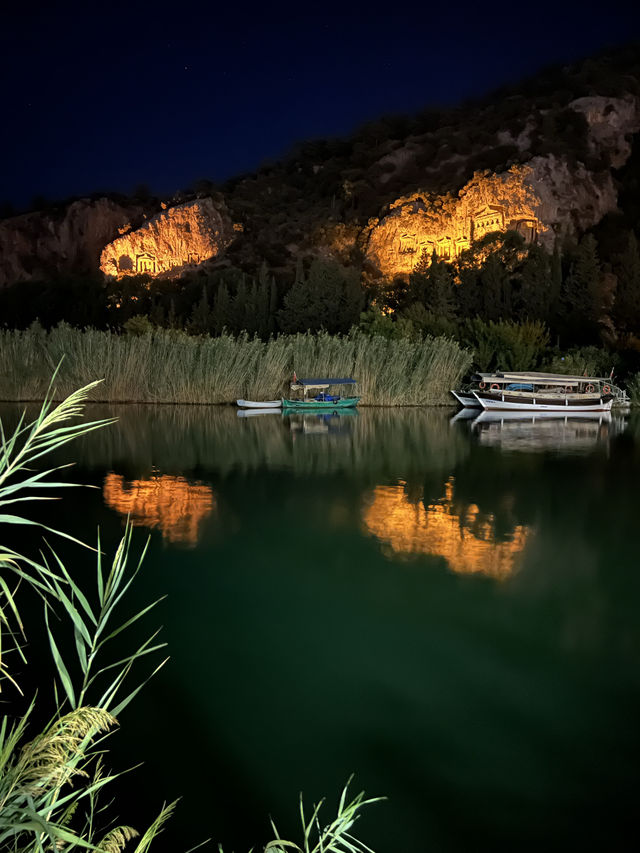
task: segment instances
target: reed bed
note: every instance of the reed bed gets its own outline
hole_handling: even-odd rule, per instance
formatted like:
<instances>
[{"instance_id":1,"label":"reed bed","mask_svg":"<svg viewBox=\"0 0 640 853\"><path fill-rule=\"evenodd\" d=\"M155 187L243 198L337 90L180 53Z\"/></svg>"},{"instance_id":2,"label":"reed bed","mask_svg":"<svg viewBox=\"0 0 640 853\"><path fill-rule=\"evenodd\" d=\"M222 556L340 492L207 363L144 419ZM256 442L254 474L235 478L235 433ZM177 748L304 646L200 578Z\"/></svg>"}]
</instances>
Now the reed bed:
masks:
<instances>
[{"instance_id":1,"label":"reed bed","mask_svg":"<svg viewBox=\"0 0 640 853\"><path fill-rule=\"evenodd\" d=\"M450 403L449 389L456 386L471 364L471 354L451 339L390 340L357 332L344 336L302 334L277 337L266 342L247 336L194 337L178 331L158 330L143 336L122 335L88 329L81 331L63 324L47 332L39 328L0 331L0 399L22 401L43 400L55 367L62 361L56 384L56 398L60 399L99 376L106 380L94 392L95 401L209 404L234 402L237 398L270 399L285 395L294 369L298 376L354 376L358 381L363 405L412 406Z\"/></svg>"}]
</instances>

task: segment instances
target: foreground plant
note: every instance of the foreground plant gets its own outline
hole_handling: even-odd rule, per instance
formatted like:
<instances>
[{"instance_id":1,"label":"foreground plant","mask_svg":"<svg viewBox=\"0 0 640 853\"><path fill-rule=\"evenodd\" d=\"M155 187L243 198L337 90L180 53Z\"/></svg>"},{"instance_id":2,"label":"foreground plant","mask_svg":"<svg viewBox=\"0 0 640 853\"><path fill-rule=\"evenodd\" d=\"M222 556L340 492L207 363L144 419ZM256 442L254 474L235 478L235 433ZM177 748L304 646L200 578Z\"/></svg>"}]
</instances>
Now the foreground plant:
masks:
<instances>
[{"instance_id":1,"label":"foreground plant","mask_svg":"<svg viewBox=\"0 0 640 853\"><path fill-rule=\"evenodd\" d=\"M18 654L24 662L24 628L16 598L19 584L29 584L42 598L48 635L61 691L55 691L53 716L42 731L28 739L28 729L34 717L43 717L43 699L33 700L23 716L12 722L6 714L0 724L0 848L18 853L77 848L117 852L138 833L129 826L114 826L97 801L101 789L119 775L103 773L104 740L117 724L116 714L120 713L148 680L149 676L116 702L116 697L137 660L165 646L161 643L153 645L154 633L141 647L121 661L100 665L100 654L107 643L147 613L157 601L120 624L112 625L116 610L141 567L142 556L133 572L127 571L132 530L128 525L108 572L104 569L99 541L97 552L97 606L92 606L53 549L50 558L33 559L0 544L0 632L0 689L8 683L20 689L5 663L7 651ZM34 463L78 437L114 422L110 419L72 424L83 412L88 393L99 383L91 383L53 406L53 381L35 419L27 422L24 413L13 431L7 434L0 422L0 508L48 498L39 491L75 485L51 477L65 465L34 472ZM50 625L50 614L61 608L73 630L80 671L77 684L62 656ZM165 807L135 847L136 853L145 853L176 804ZM0 523L38 527L81 544L74 537L18 514L2 513Z\"/></svg>"},{"instance_id":2,"label":"foreground plant","mask_svg":"<svg viewBox=\"0 0 640 853\"><path fill-rule=\"evenodd\" d=\"M319 816L324 800L315 805L311 815L307 820L301 795L300 800L300 813L303 835L302 845L281 838L273 821L271 821L272 829L276 837L265 846L264 853L287 853L292 850L302 853L374 853L371 849L351 833L352 825L359 819L361 807L384 800L384 798L364 799L364 792L360 792L347 804L346 797L351 778L343 789L339 803L337 815L330 824L321 827Z\"/></svg>"}]
</instances>

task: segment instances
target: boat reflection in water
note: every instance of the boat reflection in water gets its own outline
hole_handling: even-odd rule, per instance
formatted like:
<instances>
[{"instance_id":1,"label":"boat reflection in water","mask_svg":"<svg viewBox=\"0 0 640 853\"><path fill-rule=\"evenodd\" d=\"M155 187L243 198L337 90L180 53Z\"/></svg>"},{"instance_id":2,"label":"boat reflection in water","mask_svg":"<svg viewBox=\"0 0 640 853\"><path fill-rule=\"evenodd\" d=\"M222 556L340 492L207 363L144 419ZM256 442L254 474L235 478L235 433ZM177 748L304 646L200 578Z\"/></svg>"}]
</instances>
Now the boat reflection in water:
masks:
<instances>
[{"instance_id":1,"label":"boat reflection in water","mask_svg":"<svg viewBox=\"0 0 640 853\"><path fill-rule=\"evenodd\" d=\"M339 413L295 414L285 414L283 418L288 422L290 431L294 437L298 435L345 435L351 433L358 414L356 408L343 410Z\"/></svg>"},{"instance_id":2,"label":"boat reflection in water","mask_svg":"<svg viewBox=\"0 0 640 853\"><path fill-rule=\"evenodd\" d=\"M365 530L378 538L392 557L427 555L443 557L452 571L462 574L474 574L481 573L496 579L506 579L517 569L531 532L527 526L516 525L509 536L497 538L496 531L496 519L492 513L483 513L476 504L467 504L464 508L456 506L454 500L454 477L447 479L443 497L432 503L421 500L409 500L404 482L389 486L377 486L363 509L363 522Z\"/></svg>"},{"instance_id":3,"label":"boat reflection in water","mask_svg":"<svg viewBox=\"0 0 640 853\"><path fill-rule=\"evenodd\" d=\"M589 452L599 446L606 446L610 438L624 428L624 419L619 416L612 416L609 412L595 413L575 413L564 416L552 413L494 412L484 411L471 422L471 429L480 444L497 447L506 450L535 451L557 451L573 453L584 453Z\"/></svg>"},{"instance_id":4,"label":"boat reflection in water","mask_svg":"<svg viewBox=\"0 0 640 853\"><path fill-rule=\"evenodd\" d=\"M125 517L129 516L133 525L159 529L164 540L170 543L193 547L197 544L200 525L203 520L216 510L216 500L210 487L198 482L192 483L182 477L156 473L149 478L126 481L121 475L111 472L106 475L103 487L103 496L105 504Z\"/></svg>"}]
</instances>

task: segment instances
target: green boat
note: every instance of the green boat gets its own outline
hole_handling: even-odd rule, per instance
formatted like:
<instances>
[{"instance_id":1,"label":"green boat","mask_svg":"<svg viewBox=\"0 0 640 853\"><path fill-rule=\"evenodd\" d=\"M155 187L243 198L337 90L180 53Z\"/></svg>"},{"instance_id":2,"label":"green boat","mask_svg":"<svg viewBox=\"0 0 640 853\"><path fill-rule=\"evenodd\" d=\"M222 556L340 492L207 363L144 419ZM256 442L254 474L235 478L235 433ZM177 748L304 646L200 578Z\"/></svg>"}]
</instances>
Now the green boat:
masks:
<instances>
[{"instance_id":1,"label":"green boat","mask_svg":"<svg viewBox=\"0 0 640 853\"><path fill-rule=\"evenodd\" d=\"M352 391L357 382L352 378L324 378L298 379L294 373L294 380L290 387L292 391L300 393L298 398L282 399L282 411L307 411L312 410L337 411L355 408L360 400L359 396L344 396L338 393L331 393L331 389L337 386L351 386Z\"/></svg>"}]
</instances>

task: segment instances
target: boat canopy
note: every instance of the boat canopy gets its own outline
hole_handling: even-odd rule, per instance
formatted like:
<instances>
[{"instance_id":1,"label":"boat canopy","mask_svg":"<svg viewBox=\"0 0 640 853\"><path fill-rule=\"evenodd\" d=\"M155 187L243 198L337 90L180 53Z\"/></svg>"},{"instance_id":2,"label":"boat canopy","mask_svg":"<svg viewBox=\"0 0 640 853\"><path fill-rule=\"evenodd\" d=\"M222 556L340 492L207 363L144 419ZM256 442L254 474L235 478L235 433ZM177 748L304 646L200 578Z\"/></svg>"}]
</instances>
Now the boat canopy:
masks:
<instances>
[{"instance_id":1,"label":"boat canopy","mask_svg":"<svg viewBox=\"0 0 640 853\"><path fill-rule=\"evenodd\" d=\"M314 389L325 389L331 386L340 385L356 385L356 380L352 378L302 378L292 385L292 389L297 388L304 388L305 390Z\"/></svg>"},{"instance_id":2,"label":"boat canopy","mask_svg":"<svg viewBox=\"0 0 640 853\"><path fill-rule=\"evenodd\" d=\"M356 384L356 380L352 378L320 378L304 379L298 379L298 383L303 386L330 385L352 385Z\"/></svg>"},{"instance_id":3,"label":"boat canopy","mask_svg":"<svg viewBox=\"0 0 640 853\"><path fill-rule=\"evenodd\" d=\"M476 374L471 378L475 381L482 381L488 384L495 383L501 384L517 382L523 382L538 385L544 385L575 386L580 384L611 381L598 377L581 376L533 372L497 372L495 373L480 373Z\"/></svg>"}]
</instances>

